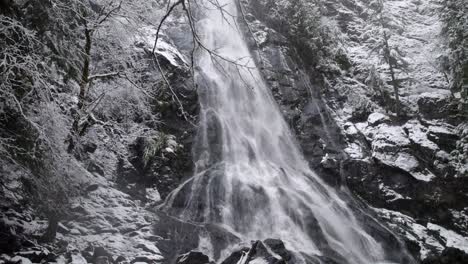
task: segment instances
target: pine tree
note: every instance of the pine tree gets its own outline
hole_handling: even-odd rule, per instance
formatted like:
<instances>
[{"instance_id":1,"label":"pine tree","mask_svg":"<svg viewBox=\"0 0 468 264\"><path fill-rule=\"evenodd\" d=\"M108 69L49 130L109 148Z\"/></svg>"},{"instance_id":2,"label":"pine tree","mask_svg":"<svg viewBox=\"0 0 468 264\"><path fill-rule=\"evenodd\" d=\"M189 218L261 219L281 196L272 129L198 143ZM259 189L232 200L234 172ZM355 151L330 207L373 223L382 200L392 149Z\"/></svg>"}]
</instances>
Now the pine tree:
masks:
<instances>
[{"instance_id":1,"label":"pine tree","mask_svg":"<svg viewBox=\"0 0 468 264\"><path fill-rule=\"evenodd\" d=\"M468 6L465 0L442 0L441 18L443 22L442 34L447 41L449 49L449 69L452 78L451 83L451 89L454 94L459 94L460 104L460 109L466 116L468 113Z\"/></svg>"}]
</instances>

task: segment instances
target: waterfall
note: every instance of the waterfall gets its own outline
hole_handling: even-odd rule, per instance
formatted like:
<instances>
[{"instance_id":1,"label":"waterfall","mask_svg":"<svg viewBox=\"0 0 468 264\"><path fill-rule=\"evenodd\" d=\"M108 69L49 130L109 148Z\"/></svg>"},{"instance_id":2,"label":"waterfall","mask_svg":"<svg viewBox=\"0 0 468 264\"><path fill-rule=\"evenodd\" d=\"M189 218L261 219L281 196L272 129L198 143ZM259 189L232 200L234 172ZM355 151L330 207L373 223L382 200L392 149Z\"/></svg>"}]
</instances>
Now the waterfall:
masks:
<instances>
[{"instance_id":1,"label":"waterfall","mask_svg":"<svg viewBox=\"0 0 468 264\"><path fill-rule=\"evenodd\" d=\"M195 174L170 194L163 207L169 213L184 220L201 223L212 223L224 226L246 241L270 238L278 238L284 241L288 249L312 255L336 255L350 263L375 263L385 261L386 257L383 246L365 230L343 198L333 189L326 184L312 171L304 158L269 89L264 82L236 23L237 9L234 0L222 0L225 11L221 12L208 1L203 1L202 14L196 25L201 41L213 54L200 48L196 55L196 81L198 85L200 105L199 128L194 148Z\"/></svg>"}]
</instances>

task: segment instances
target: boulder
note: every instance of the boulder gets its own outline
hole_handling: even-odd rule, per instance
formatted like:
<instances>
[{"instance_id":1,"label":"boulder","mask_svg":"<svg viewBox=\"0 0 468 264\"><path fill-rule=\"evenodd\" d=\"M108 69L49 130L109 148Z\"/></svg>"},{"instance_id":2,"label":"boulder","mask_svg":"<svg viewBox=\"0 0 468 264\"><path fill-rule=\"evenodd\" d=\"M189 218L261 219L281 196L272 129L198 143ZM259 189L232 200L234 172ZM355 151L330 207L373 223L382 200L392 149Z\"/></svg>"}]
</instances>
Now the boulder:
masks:
<instances>
[{"instance_id":1,"label":"boulder","mask_svg":"<svg viewBox=\"0 0 468 264\"><path fill-rule=\"evenodd\" d=\"M73 254L71 255L71 259L70 263L73 264L86 264L88 263L86 259L80 254Z\"/></svg>"},{"instance_id":2,"label":"boulder","mask_svg":"<svg viewBox=\"0 0 468 264\"><path fill-rule=\"evenodd\" d=\"M286 264L292 257L291 253L285 248L284 244L281 240L277 239L267 239L263 241L257 241L253 242L250 248L246 247L243 247L238 250L233 252L230 256L223 261L222 264L236 264L240 262L246 264L250 263L281 264Z\"/></svg>"},{"instance_id":3,"label":"boulder","mask_svg":"<svg viewBox=\"0 0 468 264\"><path fill-rule=\"evenodd\" d=\"M105 262L104 258L101 257L105 257L106 258L108 262L113 262L113 260L112 256L105 248L101 247L97 247L95 248L94 249L94 253L92 257L92 262L94 263L98 263L98 261L100 261L99 264L104 264Z\"/></svg>"},{"instance_id":4,"label":"boulder","mask_svg":"<svg viewBox=\"0 0 468 264\"><path fill-rule=\"evenodd\" d=\"M206 264L210 263L209 257L200 252L195 251L191 251L178 257L176 261L177 264Z\"/></svg>"},{"instance_id":5,"label":"boulder","mask_svg":"<svg viewBox=\"0 0 468 264\"><path fill-rule=\"evenodd\" d=\"M19 264L32 264L33 262L29 259L24 257L18 256L14 256L14 257L10 259L11 264L12 263Z\"/></svg>"},{"instance_id":6,"label":"boulder","mask_svg":"<svg viewBox=\"0 0 468 264\"><path fill-rule=\"evenodd\" d=\"M425 118L432 119L445 118L451 111L450 106L450 102L452 99L451 94L449 90L440 90L440 89L434 92L429 92L421 94L417 102L419 111Z\"/></svg>"},{"instance_id":7,"label":"boulder","mask_svg":"<svg viewBox=\"0 0 468 264\"><path fill-rule=\"evenodd\" d=\"M283 242L284 241L282 241L278 239L270 239L272 238L264 240L265 245L267 245L272 251L280 256L285 260L287 261L291 259L291 254L286 248Z\"/></svg>"},{"instance_id":8,"label":"boulder","mask_svg":"<svg viewBox=\"0 0 468 264\"><path fill-rule=\"evenodd\" d=\"M242 257L247 255L249 252L250 248L248 247L243 247L233 252L229 257L224 260L221 264L237 264Z\"/></svg>"},{"instance_id":9,"label":"boulder","mask_svg":"<svg viewBox=\"0 0 468 264\"><path fill-rule=\"evenodd\" d=\"M436 143L440 148L449 152L455 149L456 148L456 144L459 139L459 136L454 132L452 127L449 125L444 125L440 124L442 125L433 126L429 126L428 131L427 137L432 141Z\"/></svg>"},{"instance_id":10,"label":"boulder","mask_svg":"<svg viewBox=\"0 0 468 264\"><path fill-rule=\"evenodd\" d=\"M84 144L83 142L83 147L84 151L88 152L89 153L94 153L98 147L95 143L91 142L85 142Z\"/></svg>"},{"instance_id":11,"label":"boulder","mask_svg":"<svg viewBox=\"0 0 468 264\"><path fill-rule=\"evenodd\" d=\"M97 190L99 188L99 184L93 184L89 185L86 189L86 193L92 192Z\"/></svg>"},{"instance_id":12,"label":"boulder","mask_svg":"<svg viewBox=\"0 0 468 264\"><path fill-rule=\"evenodd\" d=\"M441 255L437 256L431 256L425 259L422 263L423 264L463 264L468 263L468 254L459 249L453 248L447 247L449 248L444 249Z\"/></svg>"},{"instance_id":13,"label":"boulder","mask_svg":"<svg viewBox=\"0 0 468 264\"><path fill-rule=\"evenodd\" d=\"M99 258L98 256L94 262L94 264L109 264L110 262L109 263L109 258L106 256L100 256Z\"/></svg>"},{"instance_id":14,"label":"boulder","mask_svg":"<svg viewBox=\"0 0 468 264\"><path fill-rule=\"evenodd\" d=\"M367 121L370 126L376 126L390 121L390 118L387 116L381 113L373 113L369 115Z\"/></svg>"},{"instance_id":15,"label":"boulder","mask_svg":"<svg viewBox=\"0 0 468 264\"><path fill-rule=\"evenodd\" d=\"M114 262L115 263L128 263L127 259L123 256L119 256L119 258L118 256Z\"/></svg>"}]
</instances>

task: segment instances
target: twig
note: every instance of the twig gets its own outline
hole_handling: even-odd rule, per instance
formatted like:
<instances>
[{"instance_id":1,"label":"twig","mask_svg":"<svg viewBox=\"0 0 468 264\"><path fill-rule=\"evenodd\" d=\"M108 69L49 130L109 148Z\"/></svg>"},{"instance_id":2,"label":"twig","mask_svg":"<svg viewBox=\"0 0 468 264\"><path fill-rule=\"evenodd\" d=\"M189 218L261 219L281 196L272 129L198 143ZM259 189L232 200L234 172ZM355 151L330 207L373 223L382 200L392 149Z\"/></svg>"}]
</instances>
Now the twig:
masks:
<instances>
[{"instance_id":1,"label":"twig","mask_svg":"<svg viewBox=\"0 0 468 264\"><path fill-rule=\"evenodd\" d=\"M118 76L122 73L118 72L111 72L109 73L97 74L89 76L88 78L88 82L90 82L96 79L103 79L112 77L117 76Z\"/></svg>"}]
</instances>

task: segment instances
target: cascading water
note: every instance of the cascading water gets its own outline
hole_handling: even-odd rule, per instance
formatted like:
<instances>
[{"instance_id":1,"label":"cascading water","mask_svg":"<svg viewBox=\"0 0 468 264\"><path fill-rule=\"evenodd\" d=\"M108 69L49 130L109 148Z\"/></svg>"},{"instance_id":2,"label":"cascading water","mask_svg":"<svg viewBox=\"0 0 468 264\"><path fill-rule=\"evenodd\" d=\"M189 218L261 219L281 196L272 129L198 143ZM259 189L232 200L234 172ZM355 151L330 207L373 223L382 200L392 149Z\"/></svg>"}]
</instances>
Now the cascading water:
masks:
<instances>
[{"instance_id":1,"label":"cascading water","mask_svg":"<svg viewBox=\"0 0 468 264\"><path fill-rule=\"evenodd\" d=\"M346 202L331 188L324 183L310 168L302 155L269 90L251 59L251 55L242 35L236 27L237 8L234 0L224 0L219 3L226 10L224 15L207 0L204 4L202 19L197 22L198 33L203 44L222 58L204 51L198 53L196 61L196 81L199 87L200 113L200 125L194 153L196 164L194 176L185 182L170 195L163 206L171 214L188 221L221 224L246 241L270 238L281 238L289 249L312 255L328 255L332 251L350 263L377 263L385 260L385 254L381 245L363 229ZM247 65L243 67L229 61Z\"/></svg>"}]
</instances>

